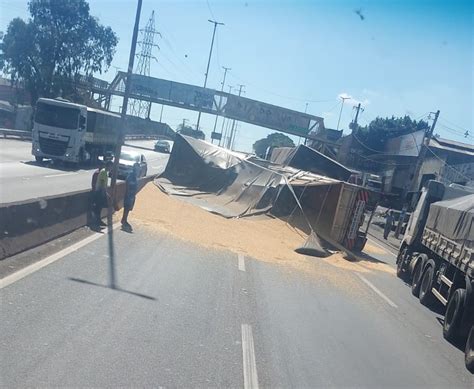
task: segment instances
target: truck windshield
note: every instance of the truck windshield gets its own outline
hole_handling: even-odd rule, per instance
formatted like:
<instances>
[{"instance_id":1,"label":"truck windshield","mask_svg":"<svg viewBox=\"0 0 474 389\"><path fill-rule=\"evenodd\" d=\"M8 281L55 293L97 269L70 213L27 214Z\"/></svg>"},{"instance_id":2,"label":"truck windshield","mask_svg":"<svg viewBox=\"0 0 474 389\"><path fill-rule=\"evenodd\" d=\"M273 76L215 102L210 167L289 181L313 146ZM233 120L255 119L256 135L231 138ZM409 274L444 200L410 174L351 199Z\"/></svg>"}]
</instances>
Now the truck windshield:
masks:
<instances>
[{"instance_id":1,"label":"truck windshield","mask_svg":"<svg viewBox=\"0 0 474 389\"><path fill-rule=\"evenodd\" d=\"M50 104L39 102L36 108L35 122L41 124L70 130L78 128L78 120L80 112L79 109L66 107Z\"/></svg>"}]
</instances>

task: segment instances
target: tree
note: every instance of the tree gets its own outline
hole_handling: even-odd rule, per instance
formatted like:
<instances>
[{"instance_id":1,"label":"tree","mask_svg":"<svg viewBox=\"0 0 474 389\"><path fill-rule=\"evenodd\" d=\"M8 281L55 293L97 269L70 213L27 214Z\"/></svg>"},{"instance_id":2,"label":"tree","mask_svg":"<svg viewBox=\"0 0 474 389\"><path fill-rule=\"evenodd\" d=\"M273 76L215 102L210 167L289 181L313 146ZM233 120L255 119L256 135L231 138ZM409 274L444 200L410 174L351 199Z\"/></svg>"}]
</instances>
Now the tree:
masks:
<instances>
[{"instance_id":1,"label":"tree","mask_svg":"<svg viewBox=\"0 0 474 389\"><path fill-rule=\"evenodd\" d=\"M181 123L182 124L178 125L177 132L183 135L190 136L195 138L204 140L205 136L204 132L200 130L196 130L190 126L187 126Z\"/></svg>"},{"instance_id":2,"label":"tree","mask_svg":"<svg viewBox=\"0 0 474 389\"><path fill-rule=\"evenodd\" d=\"M110 28L99 24L98 20L89 14L89 4L84 0L32 0L27 4L31 18L26 22L20 18L16 18L11 21L0 43L0 66L2 71L10 76L12 83L23 82L31 94L33 102L39 97L57 97L61 92L68 97L75 94L75 84L81 74L89 77L96 72L101 73L110 66L118 40L116 35Z\"/></svg>"},{"instance_id":3,"label":"tree","mask_svg":"<svg viewBox=\"0 0 474 389\"><path fill-rule=\"evenodd\" d=\"M367 152L367 154L373 154L375 150L383 153L387 140L396 137L409 134L421 130L426 131L429 127L428 122L421 120L419 121L413 120L408 116L401 118L396 118L393 116L390 118L384 118L378 117L370 122L368 126L362 127L359 126L353 130L356 137L360 144L361 148Z\"/></svg>"},{"instance_id":4,"label":"tree","mask_svg":"<svg viewBox=\"0 0 474 389\"><path fill-rule=\"evenodd\" d=\"M269 147L295 147L294 142L287 136L283 134L279 133L272 133L265 138L258 140L253 144L253 148L257 156L264 158Z\"/></svg>"}]
</instances>

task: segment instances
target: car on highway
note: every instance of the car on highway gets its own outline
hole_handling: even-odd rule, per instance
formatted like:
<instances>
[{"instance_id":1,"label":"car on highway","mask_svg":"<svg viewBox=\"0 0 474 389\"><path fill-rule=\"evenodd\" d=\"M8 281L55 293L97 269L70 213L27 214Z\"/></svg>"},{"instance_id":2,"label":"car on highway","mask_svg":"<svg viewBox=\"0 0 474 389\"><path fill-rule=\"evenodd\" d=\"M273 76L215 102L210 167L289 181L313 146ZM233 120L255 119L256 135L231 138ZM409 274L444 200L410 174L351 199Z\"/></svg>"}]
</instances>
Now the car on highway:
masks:
<instances>
[{"instance_id":1,"label":"car on highway","mask_svg":"<svg viewBox=\"0 0 474 389\"><path fill-rule=\"evenodd\" d=\"M169 142L165 140L158 140L155 144L154 146L154 150L159 152L170 153L171 147Z\"/></svg>"},{"instance_id":2,"label":"car on highway","mask_svg":"<svg viewBox=\"0 0 474 389\"><path fill-rule=\"evenodd\" d=\"M119 162L118 169L117 177L121 179L125 179L132 171L135 164L139 164L140 168L139 173L139 177L144 177L147 173L147 162L145 157L143 154L131 151L122 151Z\"/></svg>"}]
</instances>

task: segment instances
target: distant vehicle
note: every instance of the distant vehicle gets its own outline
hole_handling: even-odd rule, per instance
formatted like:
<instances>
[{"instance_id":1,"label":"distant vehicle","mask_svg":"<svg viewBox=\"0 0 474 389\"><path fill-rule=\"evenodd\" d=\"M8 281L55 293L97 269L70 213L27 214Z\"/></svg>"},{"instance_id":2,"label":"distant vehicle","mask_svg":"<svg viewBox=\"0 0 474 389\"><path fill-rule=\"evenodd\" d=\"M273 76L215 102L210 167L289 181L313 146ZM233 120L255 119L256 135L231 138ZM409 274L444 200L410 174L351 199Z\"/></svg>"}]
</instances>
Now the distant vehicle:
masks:
<instances>
[{"instance_id":1,"label":"distant vehicle","mask_svg":"<svg viewBox=\"0 0 474 389\"><path fill-rule=\"evenodd\" d=\"M73 103L63 99L54 99L40 98L37 103L32 133L32 154L38 162L42 162L45 158L55 161L61 161L71 163L88 163L95 164L99 156L103 157L114 150L119 137L118 130L120 126L120 116L116 114Z\"/></svg>"},{"instance_id":2,"label":"distant vehicle","mask_svg":"<svg viewBox=\"0 0 474 389\"><path fill-rule=\"evenodd\" d=\"M140 166L139 177L144 177L147 173L147 164L145 156L142 154L130 151L122 151L119 162L118 169L117 177L122 179L126 179L128 175L132 172L134 166L137 162Z\"/></svg>"},{"instance_id":3,"label":"distant vehicle","mask_svg":"<svg viewBox=\"0 0 474 389\"><path fill-rule=\"evenodd\" d=\"M171 148L169 142L165 140L159 140L155 143L154 148L154 150L157 151L166 153L170 153Z\"/></svg>"},{"instance_id":4,"label":"distant vehicle","mask_svg":"<svg viewBox=\"0 0 474 389\"><path fill-rule=\"evenodd\" d=\"M432 180L423 188L415 210L412 214L397 258L397 275L411 285L413 295L419 298L421 303L426 306L441 305L444 310L443 335L449 341L460 344L465 344L465 355L466 367L474 373L474 236L473 232L474 208L474 194L463 188L444 185L440 182Z\"/></svg>"}]
</instances>

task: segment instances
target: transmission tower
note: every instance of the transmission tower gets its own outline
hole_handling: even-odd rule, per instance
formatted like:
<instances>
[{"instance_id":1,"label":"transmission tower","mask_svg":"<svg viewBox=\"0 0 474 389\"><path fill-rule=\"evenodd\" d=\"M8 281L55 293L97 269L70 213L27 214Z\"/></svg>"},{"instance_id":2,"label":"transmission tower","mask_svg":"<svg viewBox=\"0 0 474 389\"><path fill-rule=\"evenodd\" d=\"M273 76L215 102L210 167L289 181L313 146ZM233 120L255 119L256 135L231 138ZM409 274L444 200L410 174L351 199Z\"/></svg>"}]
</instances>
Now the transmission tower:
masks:
<instances>
[{"instance_id":1,"label":"transmission tower","mask_svg":"<svg viewBox=\"0 0 474 389\"><path fill-rule=\"evenodd\" d=\"M137 43L140 45L140 53L137 54L138 60L134 73L139 75L150 76L150 67L151 59L158 60L152 53L154 47L160 48L154 41L156 35L162 36L155 28L154 10L152 13L144 29L140 29L142 40ZM145 118L149 118L152 103L146 101L134 99L130 105L130 114L134 116Z\"/></svg>"}]
</instances>

